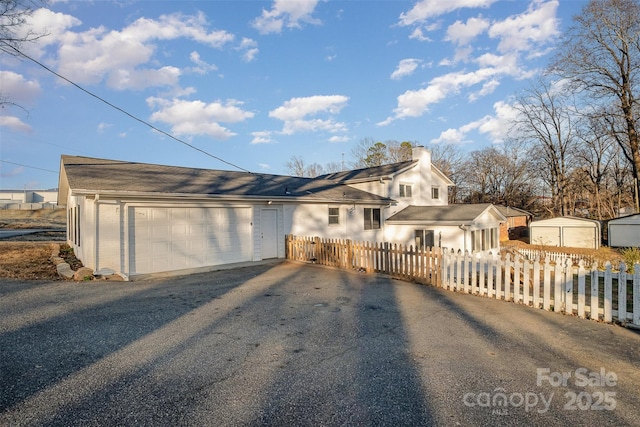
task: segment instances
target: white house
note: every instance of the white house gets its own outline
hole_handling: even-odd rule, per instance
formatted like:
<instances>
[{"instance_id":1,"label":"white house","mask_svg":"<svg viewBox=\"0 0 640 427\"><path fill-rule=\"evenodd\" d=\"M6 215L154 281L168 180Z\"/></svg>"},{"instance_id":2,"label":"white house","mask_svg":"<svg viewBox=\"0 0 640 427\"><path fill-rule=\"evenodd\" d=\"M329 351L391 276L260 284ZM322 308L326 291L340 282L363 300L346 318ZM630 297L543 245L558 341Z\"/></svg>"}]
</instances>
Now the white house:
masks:
<instances>
[{"instance_id":1,"label":"white house","mask_svg":"<svg viewBox=\"0 0 640 427\"><path fill-rule=\"evenodd\" d=\"M473 252L491 252L496 253L500 247L499 226L507 220L493 204L467 204L436 206L408 206L387 219L385 231L390 240L423 249L427 247L436 247Z\"/></svg>"},{"instance_id":2,"label":"white house","mask_svg":"<svg viewBox=\"0 0 640 427\"><path fill-rule=\"evenodd\" d=\"M608 224L608 244L612 247L640 247L640 214L636 214L610 220Z\"/></svg>"},{"instance_id":3,"label":"white house","mask_svg":"<svg viewBox=\"0 0 640 427\"><path fill-rule=\"evenodd\" d=\"M599 249L601 237L600 224L598 221L589 219L566 216L530 222L530 243L548 246L557 246Z\"/></svg>"},{"instance_id":4,"label":"white house","mask_svg":"<svg viewBox=\"0 0 640 427\"><path fill-rule=\"evenodd\" d=\"M424 224L386 224L388 218L410 206L426 206L447 207L447 187L454 184L432 165L429 150L416 146L413 160L394 164L309 178L177 167L63 155L61 159L58 204L68 207L68 242L84 265L95 270L109 268L128 276L174 270L211 268L218 265L285 257L284 236L288 234L369 241L396 241L415 235L416 226L424 228ZM469 222L474 230L496 227L502 218L494 215L491 225ZM477 221L487 220L481 215Z\"/></svg>"}]
</instances>

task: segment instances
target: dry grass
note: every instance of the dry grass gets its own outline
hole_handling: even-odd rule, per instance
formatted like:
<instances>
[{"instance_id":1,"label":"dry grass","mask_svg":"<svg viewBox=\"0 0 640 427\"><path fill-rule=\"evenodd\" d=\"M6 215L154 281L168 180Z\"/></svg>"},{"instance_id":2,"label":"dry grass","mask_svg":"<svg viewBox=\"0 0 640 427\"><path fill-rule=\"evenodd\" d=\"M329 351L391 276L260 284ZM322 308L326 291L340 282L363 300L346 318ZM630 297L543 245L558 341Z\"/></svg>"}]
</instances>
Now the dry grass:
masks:
<instances>
[{"instance_id":1,"label":"dry grass","mask_svg":"<svg viewBox=\"0 0 640 427\"><path fill-rule=\"evenodd\" d=\"M66 228L66 209L42 209L40 210L0 210L0 228L22 229L27 228Z\"/></svg>"},{"instance_id":2,"label":"dry grass","mask_svg":"<svg viewBox=\"0 0 640 427\"><path fill-rule=\"evenodd\" d=\"M58 274L56 267L50 260L55 243L35 242L0 242L0 278L6 278L26 280L63 280Z\"/></svg>"},{"instance_id":3,"label":"dry grass","mask_svg":"<svg viewBox=\"0 0 640 427\"><path fill-rule=\"evenodd\" d=\"M564 247L554 247L538 245L532 245L519 240L510 240L505 242L501 242L501 246L504 248L512 247L516 249L521 248L525 248L533 250L539 250L551 252L560 252L564 253L590 256L602 267L608 260L613 266L617 266L623 259L622 253L618 250L608 247L601 247L598 249L576 248Z\"/></svg>"}]
</instances>

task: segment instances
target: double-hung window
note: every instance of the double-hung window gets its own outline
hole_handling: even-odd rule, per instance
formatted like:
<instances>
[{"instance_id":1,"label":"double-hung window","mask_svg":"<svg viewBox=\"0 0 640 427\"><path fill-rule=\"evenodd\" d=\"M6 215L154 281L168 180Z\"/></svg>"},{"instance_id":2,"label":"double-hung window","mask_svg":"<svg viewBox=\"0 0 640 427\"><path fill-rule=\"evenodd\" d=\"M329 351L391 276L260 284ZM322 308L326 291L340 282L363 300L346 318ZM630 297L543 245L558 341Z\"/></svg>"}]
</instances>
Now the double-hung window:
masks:
<instances>
[{"instance_id":1,"label":"double-hung window","mask_svg":"<svg viewBox=\"0 0 640 427\"><path fill-rule=\"evenodd\" d=\"M437 186L432 186L431 193L431 198L435 200L439 199L440 197L440 188Z\"/></svg>"},{"instance_id":2,"label":"double-hung window","mask_svg":"<svg viewBox=\"0 0 640 427\"><path fill-rule=\"evenodd\" d=\"M339 208L329 207L328 212L328 224L331 225L335 225L339 224Z\"/></svg>"},{"instance_id":3,"label":"double-hung window","mask_svg":"<svg viewBox=\"0 0 640 427\"><path fill-rule=\"evenodd\" d=\"M380 208L364 208L364 230L379 229L381 228L381 212Z\"/></svg>"},{"instance_id":4,"label":"double-hung window","mask_svg":"<svg viewBox=\"0 0 640 427\"><path fill-rule=\"evenodd\" d=\"M412 188L411 184L405 184L401 183L400 185L399 183L399 197L405 197L409 198L412 197Z\"/></svg>"}]
</instances>

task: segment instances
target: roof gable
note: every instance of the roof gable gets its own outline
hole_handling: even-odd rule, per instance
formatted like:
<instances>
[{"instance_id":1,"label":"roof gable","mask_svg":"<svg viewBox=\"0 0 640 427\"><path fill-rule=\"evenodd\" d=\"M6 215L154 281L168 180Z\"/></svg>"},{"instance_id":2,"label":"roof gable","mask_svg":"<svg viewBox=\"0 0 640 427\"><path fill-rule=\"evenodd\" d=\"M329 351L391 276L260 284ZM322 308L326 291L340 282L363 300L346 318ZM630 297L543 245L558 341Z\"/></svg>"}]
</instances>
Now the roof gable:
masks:
<instances>
[{"instance_id":1,"label":"roof gable","mask_svg":"<svg viewBox=\"0 0 640 427\"><path fill-rule=\"evenodd\" d=\"M200 196L227 196L246 197L281 198L353 202L354 201L388 203L391 199L379 196L347 186L341 183L328 180L242 172L181 167L63 155L61 161L60 181L65 180L60 186L78 192L94 193L195 195Z\"/></svg>"},{"instance_id":2,"label":"roof gable","mask_svg":"<svg viewBox=\"0 0 640 427\"><path fill-rule=\"evenodd\" d=\"M393 215L386 220L386 222L412 222L435 223L466 224L471 223L481 216L486 212L490 212L500 221L507 220L491 203L484 203L482 204L459 204L439 206L419 206L411 205Z\"/></svg>"}]
</instances>

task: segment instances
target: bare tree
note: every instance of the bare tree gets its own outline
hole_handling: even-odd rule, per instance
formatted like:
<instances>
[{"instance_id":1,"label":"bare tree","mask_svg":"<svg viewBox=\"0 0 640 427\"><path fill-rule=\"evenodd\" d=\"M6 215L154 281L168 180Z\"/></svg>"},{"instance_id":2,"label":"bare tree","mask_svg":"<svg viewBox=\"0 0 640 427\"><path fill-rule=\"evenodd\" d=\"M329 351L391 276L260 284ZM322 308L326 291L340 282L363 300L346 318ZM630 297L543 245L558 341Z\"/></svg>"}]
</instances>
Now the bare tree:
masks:
<instances>
[{"instance_id":1,"label":"bare tree","mask_svg":"<svg viewBox=\"0 0 640 427\"><path fill-rule=\"evenodd\" d=\"M47 4L48 0L0 0L0 52L14 56L19 56L20 47L26 42L32 42L46 35L46 33L37 33L27 27L27 21L37 7Z\"/></svg>"},{"instance_id":2,"label":"bare tree","mask_svg":"<svg viewBox=\"0 0 640 427\"><path fill-rule=\"evenodd\" d=\"M0 0L0 54L18 57L21 55L21 48L22 44L35 41L40 38L46 35L46 33L36 33L32 29L27 27L27 21L37 7L48 3L47 0ZM23 107L13 102L3 92L0 86L0 107L11 106L18 107L26 111Z\"/></svg>"},{"instance_id":3,"label":"bare tree","mask_svg":"<svg viewBox=\"0 0 640 427\"><path fill-rule=\"evenodd\" d=\"M590 103L600 105L606 108L607 114L605 118L609 126L610 134L620 146L624 155L631 165L637 188L640 175L640 139L638 132L640 112L640 4L637 0L591 0L585 7L580 14L574 17L574 24L567 33L561 49L551 69L555 73L571 81L574 87L581 91ZM636 209L639 203L636 199Z\"/></svg>"},{"instance_id":4,"label":"bare tree","mask_svg":"<svg viewBox=\"0 0 640 427\"><path fill-rule=\"evenodd\" d=\"M550 190L553 202L553 214L568 215L568 178L572 165L572 156L576 147L575 110L569 106L568 100L562 92L561 87L553 86L545 80L541 79L517 99L515 107L519 114L514 124L514 135L530 147L530 163L539 173L539 178L545 182Z\"/></svg>"},{"instance_id":5,"label":"bare tree","mask_svg":"<svg viewBox=\"0 0 640 427\"><path fill-rule=\"evenodd\" d=\"M292 176L304 177L306 173L306 166L302 157L296 156L292 156L289 161L284 164L287 169L288 173Z\"/></svg>"},{"instance_id":6,"label":"bare tree","mask_svg":"<svg viewBox=\"0 0 640 427\"><path fill-rule=\"evenodd\" d=\"M397 163L412 160L412 149L415 144L407 141L401 142L391 140L389 141L384 141L387 148L387 156L389 163Z\"/></svg>"},{"instance_id":7,"label":"bare tree","mask_svg":"<svg viewBox=\"0 0 640 427\"><path fill-rule=\"evenodd\" d=\"M459 146L452 144L434 144L428 147L431 152L431 159L432 165L436 166L443 174L453 181L457 185L449 190L449 203L456 203L461 201L459 196L464 192L462 185L461 175L464 168L465 156Z\"/></svg>"},{"instance_id":8,"label":"bare tree","mask_svg":"<svg viewBox=\"0 0 640 427\"><path fill-rule=\"evenodd\" d=\"M519 147L513 145L491 146L470 153L459 175L462 195L465 202L480 203L491 203L531 210L535 201L535 180L531 179L528 162L519 152Z\"/></svg>"}]
</instances>

